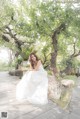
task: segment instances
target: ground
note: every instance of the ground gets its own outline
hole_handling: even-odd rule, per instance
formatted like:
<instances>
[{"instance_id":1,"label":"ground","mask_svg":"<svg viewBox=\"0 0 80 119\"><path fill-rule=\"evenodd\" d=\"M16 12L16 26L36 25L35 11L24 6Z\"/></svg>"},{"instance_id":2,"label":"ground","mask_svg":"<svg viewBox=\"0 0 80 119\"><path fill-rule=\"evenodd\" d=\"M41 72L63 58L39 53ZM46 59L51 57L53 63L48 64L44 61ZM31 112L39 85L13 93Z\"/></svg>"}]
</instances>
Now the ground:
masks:
<instances>
[{"instance_id":1,"label":"ground","mask_svg":"<svg viewBox=\"0 0 80 119\"><path fill-rule=\"evenodd\" d=\"M21 103L16 100L15 96L16 86L21 79L17 78L19 77L11 76L7 73L9 72L0 72L0 119L1 119L3 118L1 116L2 112L7 112L8 119L80 119L80 76L77 80L77 83L73 90L72 95L71 101L68 107L66 108L68 109L62 109L60 106L53 102L49 100L49 103L45 105L41 106L42 105L34 105L24 102L26 103Z\"/></svg>"}]
</instances>

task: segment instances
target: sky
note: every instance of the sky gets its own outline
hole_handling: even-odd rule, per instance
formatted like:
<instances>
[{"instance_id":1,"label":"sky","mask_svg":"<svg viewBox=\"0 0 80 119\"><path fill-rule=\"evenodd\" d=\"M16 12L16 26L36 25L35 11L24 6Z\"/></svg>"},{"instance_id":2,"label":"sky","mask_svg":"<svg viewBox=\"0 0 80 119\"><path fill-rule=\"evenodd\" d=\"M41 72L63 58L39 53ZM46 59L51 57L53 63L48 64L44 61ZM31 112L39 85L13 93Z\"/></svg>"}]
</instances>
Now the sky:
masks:
<instances>
[{"instance_id":1,"label":"sky","mask_svg":"<svg viewBox=\"0 0 80 119\"><path fill-rule=\"evenodd\" d=\"M4 63L8 63L9 59L8 49L6 48L0 48L0 62Z\"/></svg>"}]
</instances>

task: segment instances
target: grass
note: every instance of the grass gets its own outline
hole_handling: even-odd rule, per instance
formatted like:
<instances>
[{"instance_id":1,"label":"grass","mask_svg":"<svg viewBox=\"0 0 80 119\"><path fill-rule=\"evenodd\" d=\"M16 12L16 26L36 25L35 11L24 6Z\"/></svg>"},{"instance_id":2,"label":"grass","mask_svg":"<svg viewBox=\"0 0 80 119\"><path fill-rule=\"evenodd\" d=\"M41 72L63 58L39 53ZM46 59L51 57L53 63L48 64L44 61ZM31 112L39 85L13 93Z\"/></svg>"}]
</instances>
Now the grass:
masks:
<instances>
[{"instance_id":1,"label":"grass","mask_svg":"<svg viewBox=\"0 0 80 119\"><path fill-rule=\"evenodd\" d=\"M65 75L63 78L65 79L74 80L77 78L75 75Z\"/></svg>"}]
</instances>

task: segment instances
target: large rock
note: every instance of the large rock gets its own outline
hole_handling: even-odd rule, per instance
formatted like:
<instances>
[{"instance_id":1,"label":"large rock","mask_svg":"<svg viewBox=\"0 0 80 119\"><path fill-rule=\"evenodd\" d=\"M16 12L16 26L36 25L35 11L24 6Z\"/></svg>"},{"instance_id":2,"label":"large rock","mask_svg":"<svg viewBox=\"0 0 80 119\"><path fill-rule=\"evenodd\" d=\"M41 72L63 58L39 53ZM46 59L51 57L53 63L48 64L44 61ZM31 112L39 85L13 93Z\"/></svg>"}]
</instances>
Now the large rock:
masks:
<instances>
[{"instance_id":1,"label":"large rock","mask_svg":"<svg viewBox=\"0 0 80 119\"><path fill-rule=\"evenodd\" d=\"M59 80L58 82L54 76L49 76L49 85L48 89L49 87L48 95L50 100L56 103L61 107L65 109L67 108L70 102L71 98L72 91L73 89L73 85L75 84L74 81L70 80L63 80L59 82Z\"/></svg>"},{"instance_id":2,"label":"large rock","mask_svg":"<svg viewBox=\"0 0 80 119\"><path fill-rule=\"evenodd\" d=\"M13 71L9 71L9 74L13 76L19 76L20 79L23 75L23 71L21 70L11 70Z\"/></svg>"},{"instance_id":3,"label":"large rock","mask_svg":"<svg viewBox=\"0 0 80 119\"><path fill-rule=\"evenodd\" d=\"M49 82L48 93L49 99L59 99L61 95L61 88L60 84L56 79L54 75L53 76L49 76Z\"/></svg>"}]
</instances>

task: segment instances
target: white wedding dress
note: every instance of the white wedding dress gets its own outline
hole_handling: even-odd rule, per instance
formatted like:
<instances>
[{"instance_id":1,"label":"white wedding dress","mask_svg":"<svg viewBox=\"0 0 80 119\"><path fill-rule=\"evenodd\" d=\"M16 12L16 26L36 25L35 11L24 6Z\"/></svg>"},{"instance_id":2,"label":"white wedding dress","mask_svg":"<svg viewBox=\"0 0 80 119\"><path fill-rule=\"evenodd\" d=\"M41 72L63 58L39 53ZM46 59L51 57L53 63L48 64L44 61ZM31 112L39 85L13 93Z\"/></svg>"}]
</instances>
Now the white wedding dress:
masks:
<instances>
[{"instance_id":1,"label":"white wedding dress","mask_svg":"<svg viewBox=\"0 0 80 119\"><path fill-rule=\"evenodd\" d=\"M48 82L47 73L44 69L42 65L42 64L38 67L40 68L36 71L27 71L24 75L21 80L18 84L16 88L16 96L17 100L22 101L27 101L33 104L47 104L48 102Z\"/></svg>"}]
</instances>

